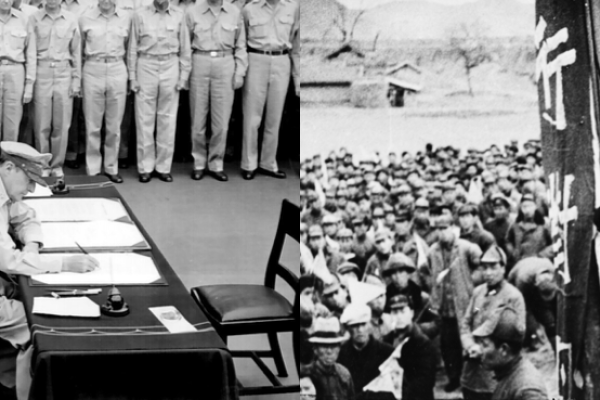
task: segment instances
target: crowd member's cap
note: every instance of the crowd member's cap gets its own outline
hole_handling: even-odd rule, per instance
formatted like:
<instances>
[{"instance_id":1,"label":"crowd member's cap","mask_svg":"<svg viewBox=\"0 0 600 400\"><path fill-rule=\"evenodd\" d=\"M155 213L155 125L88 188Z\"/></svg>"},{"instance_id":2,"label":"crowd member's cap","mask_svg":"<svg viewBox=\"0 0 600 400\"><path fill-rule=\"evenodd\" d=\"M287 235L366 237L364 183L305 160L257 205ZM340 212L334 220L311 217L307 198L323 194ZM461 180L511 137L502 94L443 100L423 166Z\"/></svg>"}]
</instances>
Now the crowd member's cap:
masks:
<instances>
[{"instance_id":1,"label":"crowd member's cap","mask_svg":"<svg viewBox=\"0 0 600 400\"><path fill-rule=\"evenodd\" d=\"M356 304L352 303L345 308L341 316L340 321L343 325L349 326L366 323L370 322L372 314L371 308L365 304Z\"/></svg>"},{"instance_id":2,"label":"crowd member's cap","mask_svg":"<svg viewBox=\"0 0 600 400\"><path fill-rule=\"evenodd\" d=\"M366 224L366 216L362 215L357 215L352 219L352 223L353 225Z\"/></svg>"},{"instance_id":3,"label":"crowd member's cap","mask_svg":"<svg viewBox=\"0 0 600 400\"><path fill-rule=\"evenodd\" d=\"M442 229L448 228L448 227L453 225L453 220L451 216L449 215L445 215L443 214L438 217L434 218L433 217L432 224L435 228Z\"/></svg>"},{"instance_id":4,"label":"crowd member's cap","mask_svg":"<svg viewBox=\"0 0 600 400\"><path fill-rule=\"evenodd\" d=\"M47 183L42 178L43 168L47 168L52 155L48 153L40 153L32 147L24 143L4 141L0 143L0 151L5 160L10 161L17 167L23 170L29 178L42 186L47 187Z\"/></svg>"},{"instance_id":5,"label":"crowd member's cap","mask_svg":"<svg viewBox=\"0 0 600 400\"><path fill-rule=\"evenodd\" d=\"M348 228L343 228L339 230L338 229L337 235L336 235L338 239L345 238L352 238L353 236L352 230Z\"/></svg>"},{"instance_id":6,"label":"crowd member's cap","mask_svg":"<svg viewBox=\"0 0 600 400\"><path fill-rule=\"evenodd\" d=\"M484 184L491 184L496 183L496 178L491 172L487 171L484 171L487 173L482 173L481 177Z\"/></svg>"},{"instance_id":7,"label":"crowd member's cap","mask_svg":"<svg viewBox=\"0 0 600 400\"><path fill-rule=\"evenodd\" d=\"M373 184L370 190L371 195L375 195L375 194L379 195L383 195L385 192L385 190L382 185L377 182L374 184Z\"/></svg>"},{"instance_id":8,"label":"crowd member's cap","mask_svg":"<svg viewBox=\"0 0 600 400\"><path fill-rule=\"evenodd\" d=\"M492 204L494 206L504 206L508 208L510 208L510 202L503 194L499 193L494 193L491 198Z\"/></svg>"},{"instance_id":9,"label":"crowd member's cap","mask_svg":"<svg viewBox=\"0 0 600 400\"><path fill-rule=\"evenodd\" d=\"M328 214L324 216L322 220L322 225L326 225L337 224L339 221L339 219L337 215L333 214Z\"/></svg>"},{"instance_id":10,"label":"crowd member's cap","mask_svg":"<svg viewBox=\"0 0 600 400\"><path fill-rule=\"evenodd\" d=\"M330 295L341 289L341 284L340 286L339 278L335 275L332 274L333 278L334 277L331 281L324 284L323 290L322 294L325 296Z\"/></svg>"},{"instance_id":11,"label":"crowd member's cap","mask_svg":"<svg viewBox=\"0 0 600 400\"><path fill-rule=\"evenodd\" d=\"M522 203L526 201L530 201L535 203L535 200L533 194L527 193L522 195L521 200L520 202Z\"/></svg>"},{"instance_id":12,"label":"crowd member's cap","mask_svg":"<svg viewBox=\"0 0 600 400\"><path fill-rule=\"evenodd\" d=\"M309 238L316 237L322 237L323 235L323 230L321 226L317 224L313 225L311 225L308 230L308 234Z\"/></svg>"},{"instance_id":13,"label":"crowd member's cap","mask_svg":"<svg viewBox=\"0 0 600 400\"><path fill-rule=\"evenodd\" d=\"M499 263L506 266L506 255L502 249L498 246L492 245L484 252L481 258L480 263Z\"/></svg>"},{"instance_id":14,"label":"crowd member's cap","mask_svg":"<svg viewBox=\"0 0 600 400\"><path fill-rule=\"evenodd\" d=\"M411 188L408 184L404 183L398 187L397 192L400 195L410 194L412 193L412 189Z\"/></svg>"},{"instance_id":15,"label":"crowd member's cap","mask_svg":"<svg viewBox=\"0 0 600 400\"><path fill-rule=\"evenodd\" d=\"M376 230L374 237L374 241L377 242L378 240L385 239L390 239L392 238L392 234L391 233L388 229L384 228L383 228Z\"/></svg>"},{"instance_id":16,"label":"crowd member's cap","mask_svg":"<svg viewBox=\"0 0 600 400\"><path fill-rule=\"evenodd\" d=\"M539 291L540 295L544 300L548 301L554 298L555 293L559 290L557 285L555 281L553 273L549 271L544 271L537 274L535 280L535 285Z\"/></svg>"},{"instance_id":17,"label":"crowd member's cap","mask_svg":"<svg viewBox=\"0 0 600 400\"><path fill-rule=\"evenodd\" d=\"M404 270L410 273L414 272L416 269L413 260L409 257L402 253L393 253L389 258L387 262L382 269L382 276L387 276L391 274L395 271L399 271Z\"/></svg>"},{"instance_id":18,"label":"crowd member's cap","mask_svg":"<svg viewBox=\"0 0 600 400\"><path fill-rule=\"evenodd\" d=\"M359 267L354 263L346 261L340 264L337 269L337 273L340 274L344 274L350 272L354 272L358 278L361 274L361 271Z\"/></svg>"},{"instance_id":19,"label":"crowd member's cap","mask_svg":"<svg viewBox=\"0 0 600 400\"><path fill-rule=\"evenodd\" d=\"M385 294L386 290L385 285L380 282L376 283L374 281L377 277L373 278L368 275L365 280L369 283L354 281L350 281L348 284L348 288L352 304L367 304L371 301L376 299L381 296Z\"/></svg>"},{"instance_id":20,"label":"crowd member's cap","mask_svg":"<svg viewBox=\"0 0 600 400\"><path fill-rule=\"evenodd\" d=\"M475 216L478 212L478 209L476 205L472 204L463 204L458 210L457 214L460 216L470 214Z\"/></svg>"},{"instance_id":21,"label":"crowd member's cap","mask_svg":"<svg viewBox=\"0 0 600 400\"><path fill-rule=\"evenodd\" d=\"M411 217L410 211L408 209L404 208L399 208L396 212L395 217L395 221L398 222L403 222L410 221Z\"/></svg>"},{"instance_id":22,"label":"crowd member's cap","mask_svg":"<svg viewBox=\"0 0 600 400\"><path fill-rule=\"evenodd\" d=\"M430 205L429 206L429 202L426 198L420 197L422 198L417 199L415 203L415 208L429 209Z\"/></svg>"},{"instance_id":23,"label":"crowd member's cap","mask_svg":"<svg viewBox=\"0 0 600 400\"><path fill-rule=\"evenodd\" d=\"M523 342L525 334L525 327L523 322L519 318L517 312L513 308L507 307L500 308L486 320L477 328L473 331L472 335L476 337L491 337L499 341L512 342Z\"/></svg>"},{"instance_id":24,"label":"crowd member's cap","mask_svg":"<svg viewBox=\"0 0 600 400\"><path fill-rule=\"evenodd\" d=\"M339 320L335 317L324 318L322 317L315 318L313 329L313 333L309 339L309 343L320 344L340 344L347 340L347 336L342 334Z\"/></svg>"},{"instance_id":25,"label":"crowd member's cap","mask_svg":"<svg viewBox=\"0 0 600 400\"><path fill-rule=\"evenodd\" d=\"M414 309L414 306L411 299L408 296L404 295L397 295L392 297L389 301L389 309L391 310L404 307L407 306L412 309Z\"/></svg>"},{"instance_id":26,"label":"crowd member's cap","mask_svg":"<svg viewBox=\"0 0 600 400\"><path fill-rule=\"evenodd\" d=\"M444 192L447 191L455 190L456 188L455 184L451 182L446 182L442 184L442 189Z\"/></svg>"}]
</instances>

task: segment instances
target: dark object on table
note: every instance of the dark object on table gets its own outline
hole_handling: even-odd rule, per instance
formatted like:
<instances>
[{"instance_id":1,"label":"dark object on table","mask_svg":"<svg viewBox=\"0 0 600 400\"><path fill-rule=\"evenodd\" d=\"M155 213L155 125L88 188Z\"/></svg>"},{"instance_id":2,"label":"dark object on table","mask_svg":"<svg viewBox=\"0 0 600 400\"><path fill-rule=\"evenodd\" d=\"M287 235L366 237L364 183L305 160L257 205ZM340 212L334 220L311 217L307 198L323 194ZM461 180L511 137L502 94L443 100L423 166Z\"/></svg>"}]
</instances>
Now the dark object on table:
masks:
<instances>
[{"instance_id":1,"label":"dark object on table","mask_svg":"<svg viewBox=\"0 0 600 400\"><path fill-rule=\"evenodd\" d=\"M70 191L65 182L64 177L60 177L62 178L57 178L55 182L50 188L53 194L68 194Z\"/></svg>"},{"instance_id":2,"label":"dark object on table","mask_svg":"<svg viewBox=\"0 0 600 400\"><path fill-rule=\"evenodd\" d=\"M123 316L128 315L130 311L128 305L125 301L119 290L115 286L109 290L107 302L101 306L101 310L103 314L110 316Z\"/></svg>"},{"instance_id":3,"label":"dark object on table","mask_svg":"<svg viewBox=\"0 0 600 400\"><path fill-rule=\"evenodd\" d=\"M268 335L270 350L253 350L231 351L232 357L251 358L274 386L240 387L239 395L271 394L299 392L299 385L282 385L262 360L261 357L273 358L279 376L284 377L288 376L277 336L277 332L294 332L294 350L296 366L299 371L299 282L297 277L279 262L286 236L292 237L299 244L299 231L297 224L300 211L297 206L284 199L275 239L267 266L264 285L209 285L192 288L191 293L198 306L203 310L225 343L228 336L264 333ZM296 292L296 300L293 306L287 299L274 290L277 275L285 280Z\"/></svg>"}]
</instances>

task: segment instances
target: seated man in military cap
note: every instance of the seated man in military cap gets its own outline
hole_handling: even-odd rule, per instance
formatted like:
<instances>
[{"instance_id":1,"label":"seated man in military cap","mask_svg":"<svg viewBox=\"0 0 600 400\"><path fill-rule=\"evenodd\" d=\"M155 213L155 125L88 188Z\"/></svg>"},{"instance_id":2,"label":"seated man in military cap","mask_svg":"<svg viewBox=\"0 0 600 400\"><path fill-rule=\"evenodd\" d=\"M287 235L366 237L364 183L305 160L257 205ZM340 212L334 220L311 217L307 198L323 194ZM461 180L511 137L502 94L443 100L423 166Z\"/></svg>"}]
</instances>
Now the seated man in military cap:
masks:
<instances>
[{"instance_id":1,"label":"seated man in military cap","mask_svg":"<svg viewBox=\"0 0 600 400\"><path fill-rule=\"evenodd\" d=\"M411 298L403 295L397 295L390 300L391 315L396 328L385 337L384 341L396 348L402 344L400 355L398 362L404 371L402 386L402 398L414 400L433 400L433 389L435 385L436 366L437 360L434 347L431 341L414 322L415 311Z\"/></svg>"},{"instance_id":2,"label":"seated man in military cap","mask_svg":"<svg viewBox=\"0 0 600 400\"><path fill-rule=\"evenodd\" d=\"M463 366L461 381L464 400L490 399L496 386L496 382L491 371L484 366L481 361L482 350L480 345L474 340L473 331L483 324L485 320L495 313L499 309L506 306L513 308L517 313L518 321L524 328L525 324L525 304L521 292L505 280L506 255L498 246L494 245L487 250L482 256L479 268L482 272L485 283L480 285L475 288L469 304L460 325L460 330L462 346L467 356Z\"/></svg>"},{"instance_id":3,"label":"seated man in military cap","mask_svg":"<svg viewBox=\"0 0 600 400\"><path fill-rule=\"evenodd\" d=\"M355 391L352 377L348 369L337 362L341 345L347 338L342 334L340 324L338 319L334 317L328 318L316 318L314 325L314 332L310 337L309 341L313 346L315 357L315 361L305 368L301 373L306 373L311 379L316 389L317 396L317 400L324 399L334 399L355 400Z\"/></svg>"},{"instance_id":4,"label":"seated man in military cap","mask_svg":"<svg viewBox=\"0 0 600 400\"><path fill-rule=\"evenodd\" d=\"M341 317L340 322L345 325L350 334L351 339L342 345L339 355L338 362L346 367L351 374L357 395L357 400L394 400L394 396L389 393L362 392L364 387L379 375L379 367L391 354L393 350L392 346L375 339L371 335L371 310L368 305L360 304L350 304L344 311Z\"/></svg>"},{"instance_id":5,"label":"seated man in military cap","mask_svg":"<svg viewBox=\"0 0 600 400\"><path fill-rule=\"evenodd\" d=\"M18 399L27 399L31 380L29 371L32 348L28 345L30 338L22 302L8 297L15 291L12 282L5 274L31 275L63 271L78 272L87 272L98 268L98 260L86 255L76 255L51 261L43 261L37 253L43 244L43 240L40 222L36 219L35 211L21 201L26 194L34 191L36 183L43 186L48 186L42 178L42 170L47 167L52 154L41 154L26 144L15 142L0 142L0 338L7 341L20 350L16 363L16 374L7 374L0 376L0 385L16 388ZM14 231L19 247L13 240L8 231Z\"/></svg>"},{"instance_id":6,"label":"seated man in military cap","mask_svg":"<svg viewBox=\"0 0 600 400\"><path fill-rule=\"evenodd\" d=\"M494 400L547 400L548 396L543 378L534 365L521 354L524 332L524 328L519 312L509 307L505 307L498 310L478 327L472 334L481 349L481 360L486 367L494 371L497 385L490 399Z\"/></svg>"}]
</instances>

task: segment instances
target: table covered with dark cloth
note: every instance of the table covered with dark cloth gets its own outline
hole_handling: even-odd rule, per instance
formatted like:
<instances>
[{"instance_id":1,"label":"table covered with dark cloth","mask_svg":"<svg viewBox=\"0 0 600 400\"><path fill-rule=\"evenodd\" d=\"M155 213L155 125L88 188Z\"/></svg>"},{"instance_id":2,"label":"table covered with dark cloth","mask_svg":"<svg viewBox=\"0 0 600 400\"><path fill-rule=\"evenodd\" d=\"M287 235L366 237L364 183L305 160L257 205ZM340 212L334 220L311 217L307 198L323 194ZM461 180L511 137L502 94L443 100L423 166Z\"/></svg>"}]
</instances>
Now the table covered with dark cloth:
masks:
<instances>
[{"instance_id":1,"label":"table covered with dark cloth","mask_svg":"<svg viewBox=\"0 0 600 400\"><path fill-rule=\"evenodd\" d=\"M167 285L149 285L141 286L119 285L118 288L130 308L130 314L123 317L102 316L98 319L64 318L32 314L33 298L37 296L47 296L52 286L32 286L27 277L19 277L20 297L24 304L35 350L32 361L33 382L30 398L54 400L91 399L236 399L238 395L232 358L226 346L193 300L180 280L113 185L82 188L79 183L103 183L105 179L97 177L71 177L66 184L74 186L67 197L97 197L120 198L133 219L152 248L137 253L152 256ZM148 307L175 306L186 320L196 327L197 332L172 334L162 325ZM106 302L110 286L103 286L103 293L88 297L99 305Z\"/></svg>"}]
</instances>

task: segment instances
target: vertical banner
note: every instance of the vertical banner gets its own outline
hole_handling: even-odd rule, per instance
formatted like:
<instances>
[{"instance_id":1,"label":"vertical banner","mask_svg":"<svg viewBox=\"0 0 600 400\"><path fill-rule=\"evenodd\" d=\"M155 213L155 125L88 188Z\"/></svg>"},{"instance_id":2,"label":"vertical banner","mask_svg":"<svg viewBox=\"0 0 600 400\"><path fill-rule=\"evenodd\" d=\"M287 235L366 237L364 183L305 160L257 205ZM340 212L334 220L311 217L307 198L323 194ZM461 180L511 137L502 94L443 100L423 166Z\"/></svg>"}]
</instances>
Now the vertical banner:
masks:
<instances>
[{"instance_id":1,"label":"vertical banner","mask_svg":"<svg viewBox=\"0 0 600 400\"><path fill-rule=\"evenodd\" d=\"M586 0L536 0L536 25L534 38L537 56L535 77L537 82L542 136L543 162L546 175L550 207L551 231L554 247L554 263L564 295L559 297L557 351L557 376L561 396L565 399L582 398L581 379L572 379L581 376L580 361L585 332L585 310L592 245L594 232L593 221L596 182L594 160L595 134L591 64L587 29L589 25L586 13Z\"/></svg>"}]
</instances>

